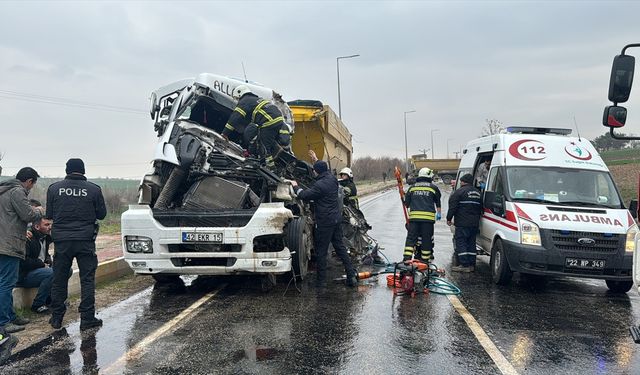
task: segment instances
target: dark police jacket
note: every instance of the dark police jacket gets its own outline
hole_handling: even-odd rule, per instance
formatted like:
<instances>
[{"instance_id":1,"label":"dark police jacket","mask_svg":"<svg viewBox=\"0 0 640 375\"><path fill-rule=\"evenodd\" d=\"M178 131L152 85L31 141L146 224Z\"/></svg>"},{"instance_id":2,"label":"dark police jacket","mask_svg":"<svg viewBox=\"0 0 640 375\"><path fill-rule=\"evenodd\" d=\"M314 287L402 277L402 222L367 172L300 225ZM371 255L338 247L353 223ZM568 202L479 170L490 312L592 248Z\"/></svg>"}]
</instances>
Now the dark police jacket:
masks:
<instances>
[{"instance_id":1,"label":"dark police jacket","mask_svg":"<svg viewBox=\"0 0 640 375\"><path fill-rule=\"evenodd\" d=\"M47 264L51 265L52 263L51 257L49 253L49 247L52 241L52 237L32 229L30 231L33 235L31 239L27 240L25 250L26 250L25 259L20 262L20 267L19 276L21 280L30 272L36 269L43 268ZM43 245L45 249L45 257L44 261L39 258Z\"/></svg>"},{"instance_id":2,"label":"dark police jacket","mask_svg":"<svg viewBox=\"0 0 640 375\"><path fill-rule=\"evenodd\" d=\"M453 219L455 227L478 227L482 210L481 195L480 191L471 184L468 184L456 190L449 198L449 208L447 214L447 222Z\"/></svg>"},{"instance_id":3,"label":"dark police jacket","mask_svg":"<svg viewBox=\"0 0 640 375\"><path fill-rule=\"evenodd\" d=\"M414 185L410 186L405 196L405 204L409 209L409 217L410 221L418 221L435 222L436 216L436 207L441 207L441 193L437 186L431 182L421 181L417 181Z\"/></svg>"},{"instance_id":4,"label":"dark police jacket","mask_svg":"<svg viewBox=\"0 0 640 375\"><path fill-rule=\"evenodd\" d=\"M260 128L276 125L280 125L284 124L284 119L280 110L273 104L269 101L261 98L253 94L249 93L242 96L226 124L222 134L227 135L233 131L243 134L246 127L249 123L255 123Z\"/></svg>"},{"instance_id":5,"label":"dark police jacket","mask_svg":"<svg viewBox=\"0 0 640 375\"><path fill-rule=\"evenodd\" d=\"M48 189L47 194L46 217L53 220L52 235L54 241L90 241L94 239L94 235L96 219L101 220L106 217L106 208L101 188L97 185L90 182L82 175L71 174L66 176L64 180L51 184Z\"/></svg>"},{"instance_id":6,"label":"dark police jacket","mask_svg":"<svg viewBox=\"0 0 640 375\"><path fill-rule=\"evenodd\" d=\"M340 203L338 200L338 180L328 171L317 176L316 181L310 188L306 189L297 188L296 194L299 198L308 201L314 200L315 205L315 220L317 226L334 226L342 221L342 215L340 209Z\"/></svg>"}]
</instances>

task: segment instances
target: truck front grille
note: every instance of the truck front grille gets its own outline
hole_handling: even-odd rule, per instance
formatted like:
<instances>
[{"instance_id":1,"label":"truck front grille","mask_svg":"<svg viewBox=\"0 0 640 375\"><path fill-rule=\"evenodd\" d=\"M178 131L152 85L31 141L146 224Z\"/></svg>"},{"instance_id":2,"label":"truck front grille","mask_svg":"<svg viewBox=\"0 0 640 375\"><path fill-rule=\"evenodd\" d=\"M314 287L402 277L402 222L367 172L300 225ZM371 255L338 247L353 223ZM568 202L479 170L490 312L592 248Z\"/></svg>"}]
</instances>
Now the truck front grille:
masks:
<instances>
[{"instance_id":1,"label":"truck front grille","mask_svg":"<svg viewBox=\"0 0 640 375\"><path fill-rule=\"evenodd\" d=\"M228 267L232 267L235 263L237 259L233 257L211 258L186 258L171 258L172 264L176 267L206 267L213 266Z\"/></svg>"},{"instance_id":2,"label":"truck front grille","mask_svg":"<svg viewBox=\"0 0 640 375\"><path fill-rule=\"evenodd\" d=\"M171 244L167 246L170 253L186 253L190 252L205 253L228 252L241 252L243 246L236 244Z\"/></svg>"},{"instance_id":3,"label":"truck front grille","mask_svg":"<svg viewBox=\"0 0 640 375\"><path fill-rule=\"evenodd\" d=\"M566 251L592 252L599 253L616 253L623 245L624 236L620 234L609 234L590 232L567 231L555 230L549 230L549 237L556 249ZM590 239L596 242L592 244L578 242L581 239Z\"/></svg>"},{"instance_id":4,"label":"truck front grille","mask_svg":"<svg viewBox=\"0 0 640 375\"><path fill-rule=\"evenodd\" d=\"M165 227L243 227L247 225L255 212L255 209L233 210L217 210L213 211L201 210L170 209L166 210L153 209L153 215L156 220Z\"/></svg>"}]
</instances>

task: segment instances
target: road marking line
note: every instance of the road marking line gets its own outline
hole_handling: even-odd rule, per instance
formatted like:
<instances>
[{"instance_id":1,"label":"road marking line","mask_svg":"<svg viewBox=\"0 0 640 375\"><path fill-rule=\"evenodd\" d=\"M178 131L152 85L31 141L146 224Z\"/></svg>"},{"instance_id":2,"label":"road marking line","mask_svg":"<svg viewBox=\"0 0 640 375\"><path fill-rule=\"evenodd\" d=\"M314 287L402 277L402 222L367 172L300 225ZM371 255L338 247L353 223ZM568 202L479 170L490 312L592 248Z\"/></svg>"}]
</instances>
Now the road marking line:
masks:
<instances>
[{"instance_id":1,"label":"road marking line","mask_svg":"<svg viewBox=\"0 0 640 375\"><path fill-rule=\"evenodd\" d=\"M471 330L478 341L492 359L503 375L518 375L517 371L509 361L504 356L475 319L462 303L456 295L447 295L448 299L456 310L463 318Z\"/></svg>"},{"instance_id":2,"label":"road marking line","mask_svg":"<svg viewBox=\"0 0 640 375\"><path fill-rule=\"evenodd\" d=\"M158 328L135 345L100 373L108 374L113 373L121 373L124 363L136 359L142 355L147 347L159 338L167 333L174 331L179 327L181 323L184 323L194 316L197 309L217 295L220 291L226 287L225 283L218 289L210 292L202 297L175 317Z\"/></svg>"}]
</instances>

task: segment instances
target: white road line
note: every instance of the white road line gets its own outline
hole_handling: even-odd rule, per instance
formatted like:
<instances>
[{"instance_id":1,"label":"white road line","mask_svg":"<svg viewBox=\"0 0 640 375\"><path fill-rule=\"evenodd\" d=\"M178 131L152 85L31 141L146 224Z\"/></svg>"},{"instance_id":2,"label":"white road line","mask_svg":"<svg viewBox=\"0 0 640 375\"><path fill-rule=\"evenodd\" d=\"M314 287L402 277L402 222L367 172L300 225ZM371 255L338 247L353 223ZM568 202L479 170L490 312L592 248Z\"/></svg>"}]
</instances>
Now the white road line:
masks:
<instances>
[{"instance_id":1,"label":"white road line","mask_svg":"<svg viewBox=\"0 0 640 375\"><path fill-rule=\"evenodd\" d=\"M503 355L486 333L472 315L455 295L447 295L448 299L456 310L463 318L479 342L492 359L503 375L518 375L517 371L513 366Z\"/></svg>"},{"instance_id":2,"label":"white road line","mask_svg":"<svg viewBox=\"0 0 640 375\"><path fill-rule=\"evenodd\" d=\"M175 330L185 323L195 315L197 309L217 295L220 291L226 287L226 284L222 284L219 289L210 292L202 297L175 317L157 329L139 342L130 349L109 366L100 372L104 374L117 374L122 373L123 366L127 362L139 358L144 352L147 346L148 346L164 335Z\"/></svg>"}]
</instances>

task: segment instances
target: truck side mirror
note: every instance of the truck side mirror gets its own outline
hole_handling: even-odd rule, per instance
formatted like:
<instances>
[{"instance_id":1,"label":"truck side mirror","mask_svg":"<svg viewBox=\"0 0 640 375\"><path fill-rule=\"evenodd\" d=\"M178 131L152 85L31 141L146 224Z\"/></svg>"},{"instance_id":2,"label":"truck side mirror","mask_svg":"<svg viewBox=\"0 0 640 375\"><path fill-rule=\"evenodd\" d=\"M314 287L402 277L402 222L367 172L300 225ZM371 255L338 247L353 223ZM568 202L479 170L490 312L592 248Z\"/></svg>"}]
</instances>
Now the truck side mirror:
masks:
<instances>
[{"instance_id":1,"label":"truck side mirror","mask_svg":"<svg viewBox=\"0 0 640 375\"><path fill-rule=\"evenodd\" d=\"M633 218L637 220L638 218L638 200L634 199L630 201L628 210L629 210Z\"/></svg>"},{"instance_id":2,"label":"truck side mirror","mask_svg":"<svg viewBox=\"0 0 640 375\"><path fill-rule=\"evenodd\" d=\"M604 110L603 119L603 125L607 127L614 128L623 127L625 124L627 116L627 110L625 107L617 106L606 106Z\"/></svg>"},{"instance_id":3,"label":"truck side mirror","mask_svg":"<svg viewBox=\"0 0 640 375\"><path fill-rule=\"evenodd\" d=\"M635 58L629 55L616 55L614 59L612 67L608 97L609 101L616 103L623 103L627 101L629 97L632 85L634 72Z\"/></svg>"}]
</instances>

